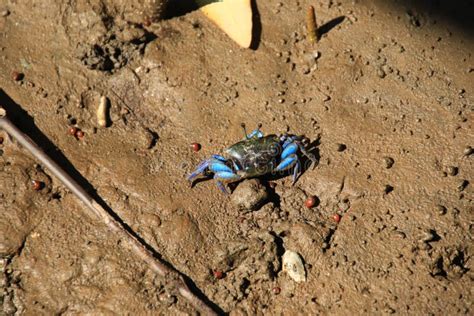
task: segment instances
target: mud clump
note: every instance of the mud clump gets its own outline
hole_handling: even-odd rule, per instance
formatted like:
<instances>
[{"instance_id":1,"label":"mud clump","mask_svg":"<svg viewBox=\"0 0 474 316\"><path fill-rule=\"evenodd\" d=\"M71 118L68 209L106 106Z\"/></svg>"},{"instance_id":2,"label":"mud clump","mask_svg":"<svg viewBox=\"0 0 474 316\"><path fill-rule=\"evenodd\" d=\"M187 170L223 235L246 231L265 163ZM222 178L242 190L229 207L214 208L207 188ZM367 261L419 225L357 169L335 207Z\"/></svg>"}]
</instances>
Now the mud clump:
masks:
<instances>
[{"instance_id":1,"label":"mud clump","mask_svg":"<svg viewBox=\"0 0 474 316\"><path fill-rule=\"evenodd\" d=\"M109 34L102 39L97 43L86 45L83 46L80 50L79 58L84 65L90 69L94 69L102 71L112 71L116 69L120 69L128 63L130 59L142 54L147 43L156 37L152 34L139 27L133 26L132 27L128 27L116 33Z\"/></svg>"},{"instance_id":2,"label":"mud clump","mask_svg":"<svg viewBox=\"0 0 474 316\"><path fill-rule=\"evenodd\" d=\"M240 210L249 211L257 210L267 202L269 197L268 193L266 189L257 179L252 179L247 181L242 182L235 190L232 195L231 200L233 204L237 206Z\"/></svg>"}]
</instances>

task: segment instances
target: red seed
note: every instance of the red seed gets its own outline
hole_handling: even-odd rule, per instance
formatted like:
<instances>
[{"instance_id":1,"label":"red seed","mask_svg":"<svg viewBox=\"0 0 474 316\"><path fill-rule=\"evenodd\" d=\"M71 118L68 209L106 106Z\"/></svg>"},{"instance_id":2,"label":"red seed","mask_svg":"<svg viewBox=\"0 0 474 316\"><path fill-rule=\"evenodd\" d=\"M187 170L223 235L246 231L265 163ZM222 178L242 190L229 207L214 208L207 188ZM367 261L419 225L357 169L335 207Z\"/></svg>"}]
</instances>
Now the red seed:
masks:
<instances>
[{"instance_id":1,"label":"red seed","mask_svg":"<svg viewBox=\"0 0 474 316\"><path fill-rule=\"evenodd\" d=\"M317 198L314 196L310 196L306 199L305 204L305 205L307 208L311 208L314 207L317 203Z\"/></svg>"},{"instance_id":2,"label":"red seed","mask_svg":"<svg viewBox=\"0 0 474 316\"><path fill-rule=\"evenodd\" d=\"M78 130L76 127L71 126L70 128L69 126L68 133L71 135L76 136L76 134Z\"/></svg>"},{"instance_id":3,"label":"red seed","mask_svg":"<svg viewBox=\"0 0 474 316\"><path fill-rule=\"evenodd\" d=\"M24 78L24 74L16 71L13 71L12 74L12 79L15 81L19 81L23 79Z\"/></svg>"},{"instance_id":4,"label":"red seed","mask_svg":"<svg viewBox=\"0 0 474 316\"><path fill-rule=\"evenodd\" d=\"M41 181L33 180L31 181L33 189L37 191L41 190L43 187L43 183Z\"/></svg>"},{"instance_id":5,"label":"red seed","mask_svg":"<svg viewBox=\"0 0 474 316\"><path fill-rule=\"evenodd\" d=\"M214 277L217 279L222 279L224 277L224 273L222 271L218 270L214 270L213 273Z\"/></svg>"},{"instance_id":6,"label":"red seed","mask_svg":"<svg viewBox=\"0 0 474 316\"><path fill-rule=\"evenodd\" d=\"M272 290L275 295L276 295L280 294L281 290L281 288L279 287L274 287Z\"/></svg>"},{"instance_id":7,"label":"red seed","mask_svg":"<svg viewBox=\"0 0 474 316\"><path fill-rule=\"evenodd\" d=\"M81 139L84 137L85 133L81 130L77 130L75 135L77 135L75 136Z\"/></svg>"},{"instance_id":8,"label":"red seed","mask_svg":"<svg viewBox=\"0 0 474 316\"><path fill-rule=\"evenodd\" d=\"M339 214L335 214L334 213L333 218L336 223L339 223L341 219L341 216Z\"/></svg>"},{"instance_id":9,"label":"red seed","mask_svg":"<svg viewBox=\"0 0 474 316\"><path fill-rule=\"evenodd\" d=\"M198 143L193 143L189 146L191 146L194 152L198 152L201 148L201 145Z\"/></svg>"},{"instance_id":10,"label":"red seed","mask_svg":"<svg viewBox=\"0 0 474 316\"><path fill-rule=\"evenodd\" d=\"M151 25L151 19L148 17L146 17L143 22L143 25L147 27Z\"/></svg>"}]
</instances>

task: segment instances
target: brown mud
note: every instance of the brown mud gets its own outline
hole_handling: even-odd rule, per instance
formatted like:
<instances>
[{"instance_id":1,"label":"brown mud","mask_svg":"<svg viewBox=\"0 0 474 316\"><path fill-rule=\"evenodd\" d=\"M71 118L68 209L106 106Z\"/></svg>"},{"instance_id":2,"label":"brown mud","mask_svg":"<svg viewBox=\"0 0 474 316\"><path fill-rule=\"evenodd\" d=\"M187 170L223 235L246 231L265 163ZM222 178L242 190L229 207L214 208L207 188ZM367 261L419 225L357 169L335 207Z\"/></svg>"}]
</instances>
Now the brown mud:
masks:
<instances>
[{"instance_id":1,"label":"brown mud","mask_svg":"<svg viewBox=\"0 0 474 316\"><path fill-rule=\"evenodd\" d=\"M472 314L473 248L473 177L474 41L471 24L456 17L455 12L473 12L472 2L453 2L460 7L448 11L409 6L409 2L361 1L256 1L256 29L253 49L240 49L198 11L151 24L149 17L118 1L5 1L0 1L0 100L14 122L89 190L101 198L132 229L168 262L189 278L219 308L234 315L273 314L422 314L445 315ZM163 279L153 274L107 227L85 212L82 204L24 150L0 131L0 236L2 313L8 314L196 314L186 300L175 296ZM198 182L192 189L185 178L200 161L241 139L241 122L250 127L263 123L262 132L306 135L317 145L318 165L305 171L293 187L290 176L276 179L266 204L254 211L244 211L210 181ZM298 252L304 260L307 282L295 283L282 270L281 257L286 249ZM323 37L314 45L308 42L305 21L308 5L314 5ZM96 111L101 95L110 98L110 126L104 128L97 125ZM318 204L310 210L303 204L309 195L318 196ZM73 125L85 134L78 139L67 132ZM195 141L203 146L197 154L188 146ZM33 190L32 179L45 183L39 191Z\"/></svg>"}]
</instances>

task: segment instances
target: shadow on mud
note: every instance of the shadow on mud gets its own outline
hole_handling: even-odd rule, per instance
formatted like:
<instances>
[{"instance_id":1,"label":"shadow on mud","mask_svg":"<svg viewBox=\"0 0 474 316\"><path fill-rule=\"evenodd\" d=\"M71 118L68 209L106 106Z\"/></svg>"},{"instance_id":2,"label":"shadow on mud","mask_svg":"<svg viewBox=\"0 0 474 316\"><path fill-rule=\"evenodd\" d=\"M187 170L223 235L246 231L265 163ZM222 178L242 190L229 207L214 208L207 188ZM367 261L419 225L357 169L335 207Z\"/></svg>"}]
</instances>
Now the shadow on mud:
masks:
<instances>
[{"instance_id":1,"label":"shadow on mud","mask_svg":"<svg viewBox=\"0 0 474 316\"><path fill-rule=\"evenodd\" d=\"M3 89L0 89L0 105L5 109L8 119L32 140L52 159L78 183L83 188L91 195L93 199L103 207L118 222L124 227L126 231L139 240L141 244L151 252L157 258L172 269L176 270L158 254L149 244L138 235L125 223L121 219L99 196L92 185L86 180L65 156L34 123L34 119L3 91ZM223 315L223 312L217 305L213 303L201 292L190 278L180 272L184 280L191 290L218 313Z\"/></svg>"}]
</instances>

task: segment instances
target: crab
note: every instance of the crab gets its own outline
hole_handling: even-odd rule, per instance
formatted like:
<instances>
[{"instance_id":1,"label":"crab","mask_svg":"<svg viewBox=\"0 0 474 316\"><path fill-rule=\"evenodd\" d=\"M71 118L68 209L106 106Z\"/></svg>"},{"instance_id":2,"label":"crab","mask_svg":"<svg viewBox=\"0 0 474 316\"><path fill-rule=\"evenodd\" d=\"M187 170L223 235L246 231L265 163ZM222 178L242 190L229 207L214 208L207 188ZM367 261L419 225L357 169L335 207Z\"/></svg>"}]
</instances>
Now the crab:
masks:
<instances>
[{"instance_id":1,"label":"crab","mask_svg":"<svg viewBox=\"0 0 474 316\"><path fill-rule=\"evenodd\" d=\"M275 135L274 134L265 136L260 130L261 124L257 128L248 135L244 124L241 124L245 136L244 140L237 142L225 150L225 156L214 154L209 158L201 162L193 172L188 176L188 180L192 183L198 176L213 177L216 181L218 188L224 193L228 194L225 185L231 183L240 181L244 179L257 177L272 173L272 174L286 171L293 170L293 184L297 181L298 177L302 172L302 164L299 156L299 152L308 158L309 162L316 164L317 160L306 148L305 144L308 139L302 136L290 135L289 134Z\"/></svg>"}]
</instances>

